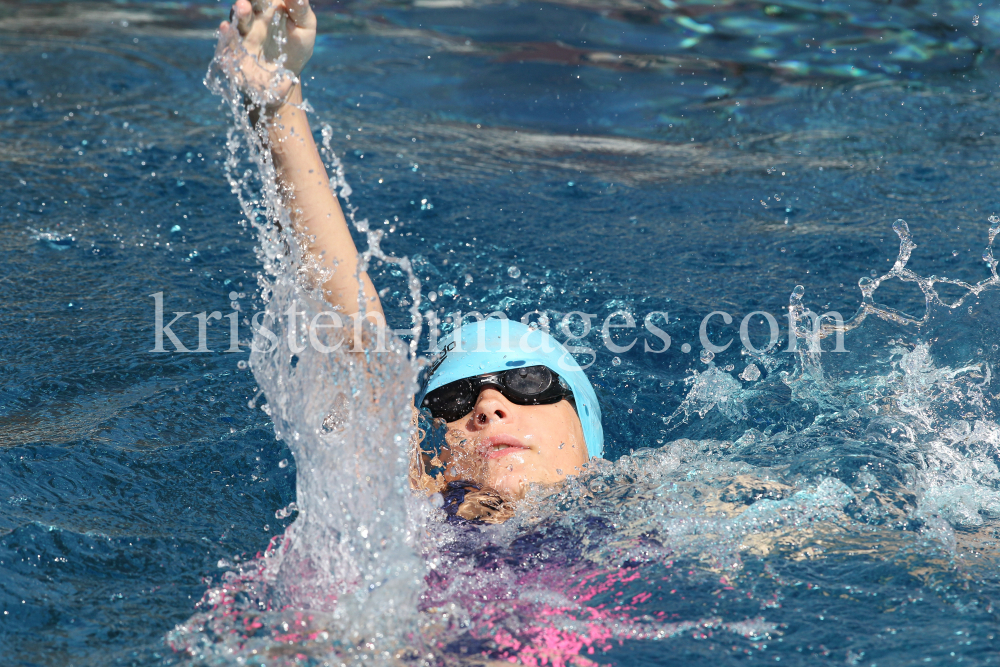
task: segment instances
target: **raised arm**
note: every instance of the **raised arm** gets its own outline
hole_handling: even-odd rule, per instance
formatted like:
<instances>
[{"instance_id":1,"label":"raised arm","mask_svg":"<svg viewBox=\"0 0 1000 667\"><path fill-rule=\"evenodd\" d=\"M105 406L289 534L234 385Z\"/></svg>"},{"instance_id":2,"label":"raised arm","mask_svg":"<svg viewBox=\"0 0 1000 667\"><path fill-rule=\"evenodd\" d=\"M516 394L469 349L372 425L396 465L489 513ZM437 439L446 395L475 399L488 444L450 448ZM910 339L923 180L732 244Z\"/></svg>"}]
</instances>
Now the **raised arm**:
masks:
<instances>
[{"instance_id":1,"label":"raised arm","mask_svg":"<svg viewBox=\"0 0 1000 667\"><path fill-rule=\"evenodd\" d=\"M331 188L325 168L313 138L306 114L301 108L302 91L298 76L312 53L316 32L316 18L307 0L254 0L253 6L248 0L237 0L233 7L236 29L229 23L220 24L220 46L234 62L262 127L266 128L279 187L296 229L308 239L307 252L325 268L333 270L324 286L327 300L346 316L358 313L358 253L337 198ZM383 315L378 295L367 273L361 272L366 311ZM283 53L283 67L296 77L282 76L278 64Z\"/></svg>"}]
</instances>

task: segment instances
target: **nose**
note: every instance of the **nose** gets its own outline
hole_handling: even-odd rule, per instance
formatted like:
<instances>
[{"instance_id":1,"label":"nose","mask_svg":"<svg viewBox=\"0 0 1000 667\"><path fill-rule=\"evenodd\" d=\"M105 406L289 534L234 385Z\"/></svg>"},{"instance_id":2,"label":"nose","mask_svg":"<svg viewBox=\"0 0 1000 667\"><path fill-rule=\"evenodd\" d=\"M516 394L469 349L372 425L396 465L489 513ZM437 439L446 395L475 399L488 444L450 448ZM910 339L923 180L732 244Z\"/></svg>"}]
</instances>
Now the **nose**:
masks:
<instances>
[{"instance_id":1,"label":"nose","mask_svg":"<svg viewBox=\"0 0 1000 667\"><path fill-rule=\"evenodd\" d=\"M506 422L511 419L512 413L509 403L497 389L486 387L480 393L472 415L473 429L480 430L495 422Z\"/></svg>"}]
</instances>

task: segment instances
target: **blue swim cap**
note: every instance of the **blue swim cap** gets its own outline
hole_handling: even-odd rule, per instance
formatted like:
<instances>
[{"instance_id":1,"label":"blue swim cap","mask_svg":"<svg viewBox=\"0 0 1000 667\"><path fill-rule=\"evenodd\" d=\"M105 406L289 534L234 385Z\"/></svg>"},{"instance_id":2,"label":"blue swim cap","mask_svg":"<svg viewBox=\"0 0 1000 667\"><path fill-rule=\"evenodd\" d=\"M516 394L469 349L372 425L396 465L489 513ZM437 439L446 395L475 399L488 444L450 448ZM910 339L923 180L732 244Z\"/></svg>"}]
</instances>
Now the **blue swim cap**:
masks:
<instances>
[{"instance_id":1,"label":"blue swim cap","mask_svg":"<svg viewBox=\"0 0 1000 667\"><path fill-rule=\"evenodd\" d=\"M524 366L542 365L557 373L566 381L573 393L589 456L602 457L604 440L600 408L594 388L586 375L566 348L542 329L532 329L520 322L505 319L491 318L465 325L440 341L438 348L439 356L429 369L429 378L416 397L416 405L420 406L426 394L450 382L487 373L499 372Z\"/></svg>"}]
</instances>

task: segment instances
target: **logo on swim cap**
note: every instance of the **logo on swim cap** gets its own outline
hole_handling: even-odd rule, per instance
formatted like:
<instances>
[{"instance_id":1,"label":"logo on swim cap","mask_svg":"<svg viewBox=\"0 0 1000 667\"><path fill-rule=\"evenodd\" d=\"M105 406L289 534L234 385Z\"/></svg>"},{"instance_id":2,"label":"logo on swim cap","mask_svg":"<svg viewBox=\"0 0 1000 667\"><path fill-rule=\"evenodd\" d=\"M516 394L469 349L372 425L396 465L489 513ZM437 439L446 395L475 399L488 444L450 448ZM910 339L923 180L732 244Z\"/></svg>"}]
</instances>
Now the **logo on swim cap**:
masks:
<instances>
[{"instance_id":1,"label":"logo on swim cap","mask_svg":"<svg viewBox=\"0 0 1000 667\"><path fill-rule=\"evenodd\" d=\"M448 352L454 349L457 344L453 341L440 350L439 354L428 368L425 374L428 378L436 372L438 368L442 365L447 358Z\"/></svg>"}]
</instances>

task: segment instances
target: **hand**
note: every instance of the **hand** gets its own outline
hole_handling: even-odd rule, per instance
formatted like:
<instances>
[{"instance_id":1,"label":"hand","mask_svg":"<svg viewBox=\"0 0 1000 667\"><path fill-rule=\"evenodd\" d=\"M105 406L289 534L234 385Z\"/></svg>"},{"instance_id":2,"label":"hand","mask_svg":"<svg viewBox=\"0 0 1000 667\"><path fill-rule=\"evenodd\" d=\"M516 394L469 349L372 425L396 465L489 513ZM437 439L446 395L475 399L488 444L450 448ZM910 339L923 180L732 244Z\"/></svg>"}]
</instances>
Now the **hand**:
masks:
<instances>
[{"instance_id":1,"label":"hand","mask_svg":"<svg viewBox=\"0 0 1000 667\"><path fill-rule=\"evenodd\" d=\"M229 75L235 76L240 87L254 103L266 109L273 109L285 102L299 82L298 76L312 54L316 35L316 18L307 0L252 0L237 0L233 6L231 21L220 24L220 34L216 56Z\"/></svg>"}]
</instances>

